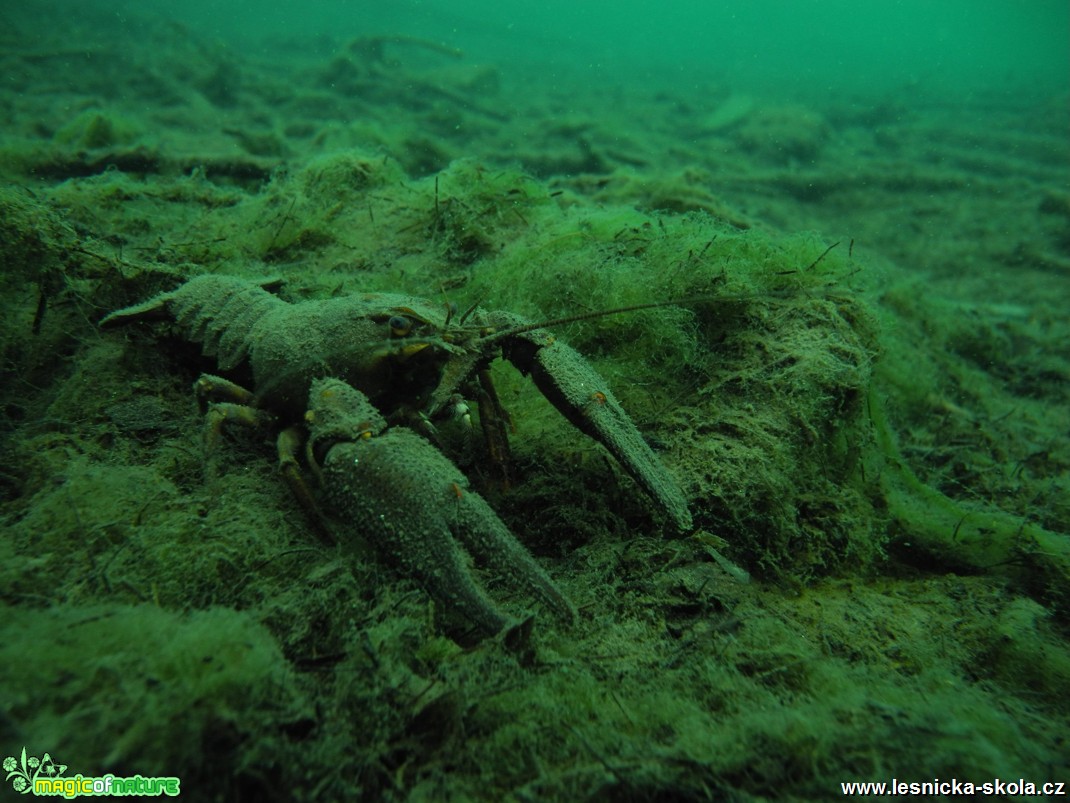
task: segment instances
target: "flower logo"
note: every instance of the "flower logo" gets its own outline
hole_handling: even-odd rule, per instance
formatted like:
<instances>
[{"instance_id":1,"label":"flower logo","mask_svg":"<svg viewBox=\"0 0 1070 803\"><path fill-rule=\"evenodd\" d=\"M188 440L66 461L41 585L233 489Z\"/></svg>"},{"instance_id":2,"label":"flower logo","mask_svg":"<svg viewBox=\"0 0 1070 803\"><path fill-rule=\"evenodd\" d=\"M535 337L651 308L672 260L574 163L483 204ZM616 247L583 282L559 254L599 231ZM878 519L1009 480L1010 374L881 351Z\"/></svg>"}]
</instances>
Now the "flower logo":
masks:
<instances>
[{"instance_id":1,"label":"flower logo","mask_svg":"<svg viewBox=\"0 0 1070 803\"><path fill-rule=\"evenodd\" d=\"M10 780L15 791L25 794L32 790L34 780L41 774L49 778L61 777L67 769L67 765L56 763L47 752L40 759L35 756L27 756L25 746L22 751L20 760L10 756L4 758L2 764L3 769L7 774L5 780Z\"/></svg>"}]
</instances>

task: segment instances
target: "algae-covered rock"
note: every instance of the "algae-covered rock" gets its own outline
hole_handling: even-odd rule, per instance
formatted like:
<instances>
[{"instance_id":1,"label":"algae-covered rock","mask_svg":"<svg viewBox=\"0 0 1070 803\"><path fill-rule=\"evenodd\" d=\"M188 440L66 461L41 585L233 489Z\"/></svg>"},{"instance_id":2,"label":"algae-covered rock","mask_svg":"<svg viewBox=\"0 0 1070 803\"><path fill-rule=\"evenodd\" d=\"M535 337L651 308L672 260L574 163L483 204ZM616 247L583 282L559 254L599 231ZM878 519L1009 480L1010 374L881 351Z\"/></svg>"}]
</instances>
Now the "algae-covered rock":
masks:
<instances>
[{"instance_id":1,"label":"algae-covered rock","mask_svg":"<svg viewBox=\"0 0 1070 803\"><path fill-rule=\"evenodd\" d=\"M140 133L138 126L123 116L97 109L87 109L56 131L53 137L53 142L62 148L75 151L104 149L132 143Z\"/></svg>"},{"instance_id":2,"label":"algae-covered rock","mask_svg":"<svg viewBox=\"0 0 1070 803\"><path fill-rule=\"evenodd\" d=\"M820 113L811 108L796 104L767 105L752 112L731 132L746 151L761 159L777 163L796 161L808 162L818 157L831 132L830 126Z\"/></svg>"}]
</instances>

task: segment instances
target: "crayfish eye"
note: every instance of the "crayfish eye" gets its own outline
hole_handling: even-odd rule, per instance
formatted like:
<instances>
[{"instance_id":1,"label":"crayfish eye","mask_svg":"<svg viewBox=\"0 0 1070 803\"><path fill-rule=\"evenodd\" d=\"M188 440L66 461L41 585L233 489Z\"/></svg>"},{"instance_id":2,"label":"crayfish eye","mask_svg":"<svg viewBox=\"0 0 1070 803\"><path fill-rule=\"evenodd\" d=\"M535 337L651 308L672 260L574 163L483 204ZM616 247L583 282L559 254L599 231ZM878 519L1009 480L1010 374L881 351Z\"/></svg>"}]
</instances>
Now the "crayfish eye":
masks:
<instances>
[{"instance_id":1,"label":"crayfish eye","mask_svg":"<svg viewBox=\"0 0 1070 803\"><path fill-rule=\"evenodd\" d=\"M413 327L413 321L409 318L399 315L393 315L388 322L392 336L397 337L404 337L410 334Z\"/></svg>"}]
</instances>

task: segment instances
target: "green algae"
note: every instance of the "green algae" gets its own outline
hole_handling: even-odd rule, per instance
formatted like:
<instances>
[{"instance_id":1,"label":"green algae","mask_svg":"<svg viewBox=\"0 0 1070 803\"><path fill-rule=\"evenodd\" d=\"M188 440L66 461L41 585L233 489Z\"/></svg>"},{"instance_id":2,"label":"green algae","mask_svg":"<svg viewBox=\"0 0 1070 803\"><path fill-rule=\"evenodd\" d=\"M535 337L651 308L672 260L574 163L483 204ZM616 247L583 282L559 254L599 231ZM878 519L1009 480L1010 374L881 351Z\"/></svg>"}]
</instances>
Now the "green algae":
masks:
<instances>
[{"instance_id":1,"label":"green algae","mask_svg":"<svg viewBox=\"0 0 1070 803\"><path fill-rule=\"evenodd\" d=\"M19 720L21 735L35 743L60 745L68 766L97 766L118 774L171 775L174 767L197 768L199 785L209 781L212 772L226 772L227 750L271 722L301 715L276 640L254 616L225 608L209 608L184 615L147 604L134 606L115 604L61 605L44 610L13 610L5 605L5 638L0 648L6 669L5 702L8 712ZM210 734L217 742L214 750L205 750Z\"/></svg>"},{"instance_id":2,"label":"green algae","mask_svg":"<svg viewBox=\"0 0 1070 803\"><path fill-rule=\"evenodd\" d=\"M1062 704L1069 661L1044 609L975 578L914 581L914 591L820 578L872 577L908 544L942 567L1011 577L1046 601L1065 566L1045 532L1008 514L972 512L921 482L904 461L880 401L896 384L873 373L886 335L864 286L878 281L848 254L812 234L782 236L738 229L704 214L669 215L562 200L521 172L462 162L434 177L394 187L395 165L356 153L313 161L257 194L221 206L198 234L215 257L198 267L284 275L293 298L410 285L437 289L450 301L479 298L538 319L664 299L678 304L571 324L561 334L595 360L688 491L700 530L693 540L663 541L647 504L514 372L502 365L494 373L515 424L516 479L509 493L484 483L484 492L584 612L571 631L539 619L532 643L515 653L492 641L474 648L462 624L368 558L346 559L318 546L271 467L271 447L254 434L238 433L209 460L202 456L199 421L185 390L196 368L179 356L162 362L154 340L133 336L125 346L71 320L84 353L49 393L49 428L13 445L25 471L9 492L4 584L22 601L7 612L34 632L82 621L100 604L114 629L115 673L132 678L183 675L165 686L132 681L107 687L116 704L84 743L64 733L103 700L93 672L80 674L86 709L15 684L21 728L85 764L166 768L199 783L227 761L231 791L297 783L298 795L430 797L447 782L455 794L599 798L667 789L695 798L716 788L761 798L786 783L800 796L821 795L828 777L812 768L837 754L836 773L875 776L891 757L925 776L1040 767L1054 758L1044 741L1024 754L1018 714L997 714L977 687L961 685L983 653L989 680ZM63 276L102 308L172 282L186 268L125 260L102 272L97 257L83 256ZM160 631L155 618L174 618L175 645L194 638L200 655L223 668L206 678L124 645L123 631ZM929 643L925 629L944 629L934 611L922 623L914 597L941 611L955 598L962 617L975 599L997 615L949 655ZM168 723L191 705L203 716L160 731L161 739L119 739L94 758L92 742L130 731L143 710ZM68 641L60 653L37 649L24 677L50 676L89 648ZM107 409L149 398L162 400L146 423ZM896 737L904 720L933 734L914 748ZM58 594L69 607L33 611L25 602ZM222 722L231 739L213 743L217 761L200 752ZM252 767L266 756L278 769L265 776ZM1012 557L1049 572L1032 578ZM501 761L520 754L538 756L537 763ZM222 660L238 648L257 659ZM188 626L171 610L196 610ZM8 650L24 649L9 628Z\"/></svg>"},{"instance_id":3,"label":"green algae","mask_svg":"<svg viewBox=\"0 0 1070 803\"><path fill-rule=\"evenodd\" d=\"M1070 543L1065 536L1048 530L1022 517L992 507L956 501L918 479L900 453L881 400L876 389L868 401L880 463L877 467L883 499L890 514L902 531L897 537L904 549L921 551L938 565L959 571L995 572L1009 576L1050 603L1061 618L1067 617L1070 582Z\"/></svg>"}]
</instances>

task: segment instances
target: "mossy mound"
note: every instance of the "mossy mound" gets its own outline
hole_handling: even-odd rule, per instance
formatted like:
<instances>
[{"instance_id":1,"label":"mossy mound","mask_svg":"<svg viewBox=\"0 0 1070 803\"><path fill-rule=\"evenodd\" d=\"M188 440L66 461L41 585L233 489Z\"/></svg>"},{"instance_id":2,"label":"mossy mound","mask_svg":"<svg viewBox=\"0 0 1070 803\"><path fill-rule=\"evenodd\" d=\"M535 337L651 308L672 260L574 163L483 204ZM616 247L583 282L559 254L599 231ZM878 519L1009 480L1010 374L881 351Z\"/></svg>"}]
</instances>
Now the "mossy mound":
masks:
<instances>
[{"instance_id":1,"label":"mossy mound","mask_svg":"<svg viewBox=\"0 0 1070 803\"><path fill-rule=\"evenodd\" d=\"M0 652L5 668L4 692L6 713L19 723L20 732L5 737L47 746L57 761L88 770L85 775L175 775L180 767L184 783L198 789L222 774L250 772L251 766L227 766L237 746L270 723L298 718L302 713L289 681L289 669L272 635L250 614L216 607L184 615L151 605L101 604L53 607L47 610L4 607L5 633Z\"/></svg>"}]
</instances>

